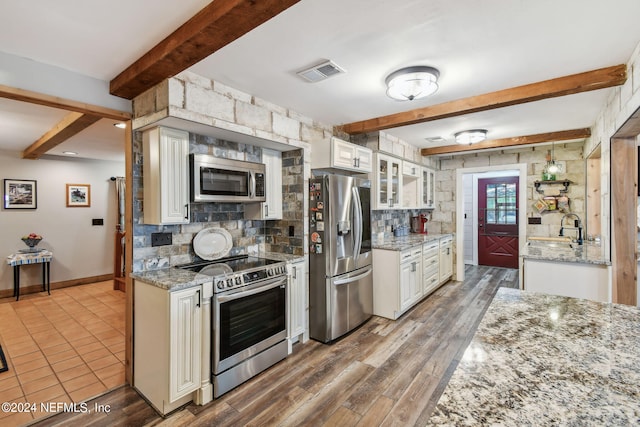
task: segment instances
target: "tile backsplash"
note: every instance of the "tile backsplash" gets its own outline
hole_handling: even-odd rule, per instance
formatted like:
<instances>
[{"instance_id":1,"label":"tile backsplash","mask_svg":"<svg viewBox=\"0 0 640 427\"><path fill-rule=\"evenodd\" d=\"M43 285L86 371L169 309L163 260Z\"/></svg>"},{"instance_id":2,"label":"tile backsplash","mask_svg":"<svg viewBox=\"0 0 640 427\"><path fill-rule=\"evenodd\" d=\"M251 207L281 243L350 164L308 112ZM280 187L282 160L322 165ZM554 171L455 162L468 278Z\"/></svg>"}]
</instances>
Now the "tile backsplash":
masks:
<instances>
[{"instance_id":1,"label":"tile backsplash","mask_svg":"<svg viewBox=\"0 0 640 427\"><path fill-rule=\"evenodd\" d=\"M301 149L283 152L283 220L275 221L251 220L245 218L244 203L190 203L190 223L182 225L147 225L142 223L144 205L143 201L142 132L135 132L133 148L134 152L134 174L133 186L134 202L133 271L137 272L184 264L199 260L193 250L192 240L200 230L210 227L220 227L228 230L233 239L233 247L228 255L255 254L264 251L303 254L303 220L302 216L303 190L303 178L302 174L303 156ZM189 153L211 154L220 157L258 162L262 162L262 148L195 134L189 134ZM158 232L170 232L172 236L172 245L151 247L151 234Z\"/></svg>"},{"instance_id":2,"label":"tile backsplash","mask_svg":"<svg viewBox=\"0 0 640 427\"><path fill-rule=\"evenodd\" d=\"M372 234L374 238L380 233L384 233L385 238L392 237L394 229L399 226L406 226L410 227L411 223L411 217L421 214L426 214L429 219L430 217L430 212L426 210L374 210L371 214Z\"/></svg>"}]
</instances>

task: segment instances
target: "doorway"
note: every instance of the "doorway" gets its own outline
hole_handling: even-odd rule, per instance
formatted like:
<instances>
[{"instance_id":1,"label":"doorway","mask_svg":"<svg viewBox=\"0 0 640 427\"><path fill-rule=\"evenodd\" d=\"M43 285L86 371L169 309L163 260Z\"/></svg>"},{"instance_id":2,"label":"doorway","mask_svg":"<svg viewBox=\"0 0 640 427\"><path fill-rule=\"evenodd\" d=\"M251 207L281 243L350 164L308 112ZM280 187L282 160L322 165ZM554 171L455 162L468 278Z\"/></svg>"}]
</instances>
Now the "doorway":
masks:
<instances>
[{"instance_id":1,"label":"doorway","mask_svg":"<svg viewBox=\"0 0 640 427\"><path fill-rule=\"evenodd\" d=\"M478 265L511 268L518 268L519 243L518 232L518 183L519 179L516 175L511 177L486 178L478 180L478 207L477 211L478 225L477 231L478 235Z\"/></svg>"},{"instance_id":2,"label":"doorway","mask_svg":"<svg viewBox=\"0 0 640 427\"><path fill-rule=\"evenodd\" d=\"M464 280L465 274L465 263L475 265L479 264L477 249L478 229L478 196L477 183L479 179L505 177L512 177L518 182L518 189L516 197L518 207L527 206L527 192L521 190L527 186L527 164L523 163L466 168L456 169L456 239L455 268L456 280ZM515 213L516 217L517 234L520 242L526 240L526 209L517 209ZM516 255L517 264L516 268L519 268L520 260Z\"/></svg>"}]
</instances>

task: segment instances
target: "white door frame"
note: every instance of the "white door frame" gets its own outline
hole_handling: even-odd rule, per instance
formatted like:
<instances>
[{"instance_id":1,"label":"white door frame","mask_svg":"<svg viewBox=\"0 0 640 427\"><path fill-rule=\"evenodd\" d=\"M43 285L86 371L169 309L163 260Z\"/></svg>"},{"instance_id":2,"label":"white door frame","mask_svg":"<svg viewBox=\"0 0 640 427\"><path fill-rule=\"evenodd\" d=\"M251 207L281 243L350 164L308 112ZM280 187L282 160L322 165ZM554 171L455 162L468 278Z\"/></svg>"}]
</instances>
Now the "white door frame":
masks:
<instances>
[{"instance_id":1,"label":"white door frame","mask_svg":"<svg viewBox=\"0 0 640 427\"><path fill-rule=\"evenodd\" d=\"M460 168L456 169L456 280L460 281L464 280L464 254L463 250L464 240L464 197L463 174L477 174L491 172L510 170L514 170L518 171L519 181L519 198L518 202L519 208L518 212L519 232L520 241L526 241L526 235L527 194L528 192L527 183L527 163L520 163L518 164L512 164L466 168Z\"/></svg>"}]
</instances>

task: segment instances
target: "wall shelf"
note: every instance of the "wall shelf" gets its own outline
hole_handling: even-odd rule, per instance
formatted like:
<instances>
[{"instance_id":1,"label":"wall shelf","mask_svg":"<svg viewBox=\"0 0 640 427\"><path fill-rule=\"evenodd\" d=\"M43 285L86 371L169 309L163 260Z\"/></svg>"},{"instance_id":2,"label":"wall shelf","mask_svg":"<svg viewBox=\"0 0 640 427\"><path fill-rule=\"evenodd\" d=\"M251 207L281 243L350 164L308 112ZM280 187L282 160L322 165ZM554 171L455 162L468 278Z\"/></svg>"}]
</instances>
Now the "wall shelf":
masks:
<instances>
[{"instance_id":1,"label":"wall shelf","mask_svg":"<svg viewBox=\"0 0 640 427\"><path fill-rule=\"evenodd\" d=\"M564 194L568 192L568 188L570 184L573 184L573 182L565 179L566 180L559 180L539 181L535 181L534 184L536 192L537 192L544 195L544 191L540 190L540 186L544 184L545 185L563 185L564 189L559 190L561 194Z\"/></svg>"}]
</instances>

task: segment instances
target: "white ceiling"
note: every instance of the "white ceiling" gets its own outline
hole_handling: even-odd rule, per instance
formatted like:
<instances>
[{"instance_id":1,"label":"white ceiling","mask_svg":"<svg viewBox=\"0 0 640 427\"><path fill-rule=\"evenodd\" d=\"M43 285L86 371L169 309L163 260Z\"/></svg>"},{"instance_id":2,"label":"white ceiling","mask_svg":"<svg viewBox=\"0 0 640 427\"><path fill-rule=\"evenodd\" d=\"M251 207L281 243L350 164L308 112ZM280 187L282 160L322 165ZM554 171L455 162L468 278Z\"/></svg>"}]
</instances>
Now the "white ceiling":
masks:
<instances>
[{"instance_id":1,"label":"white ceiling","mask_svg":"<svg viewBox=\"0 0 640 427\"><path fill-rule=\"evenodd\" d=\"M443 0L304 0L191 68L195 72L331 125L352 122L627 62L640 39L640 0L535 0L458 0L454 2ZM205 5L206 0L154 0L91 2L80 0L0 0L3 12L0 17L0 51L109 81ZM389 130L387 132L420 147L436 146L424 138L442 136L451 143L453 132L473 128L486 128L490 139L511 137L592 126L611 89L607 89ZM0 149L22 150L36 140L65 114L59 110L0 100ZM439 91L429 98L408 102L397 102L385 96L384 78L392 71L410 65L430 65L440 70ZM100 148L99 157L106 158L111 145L122 159L122 137L102 136L113 127L101 121L55 149L77 151L86 157L97 157L93 150ZM314 84L301 80L295 73L330 58L348 72Z\"/></svg>"}]
</instances>

